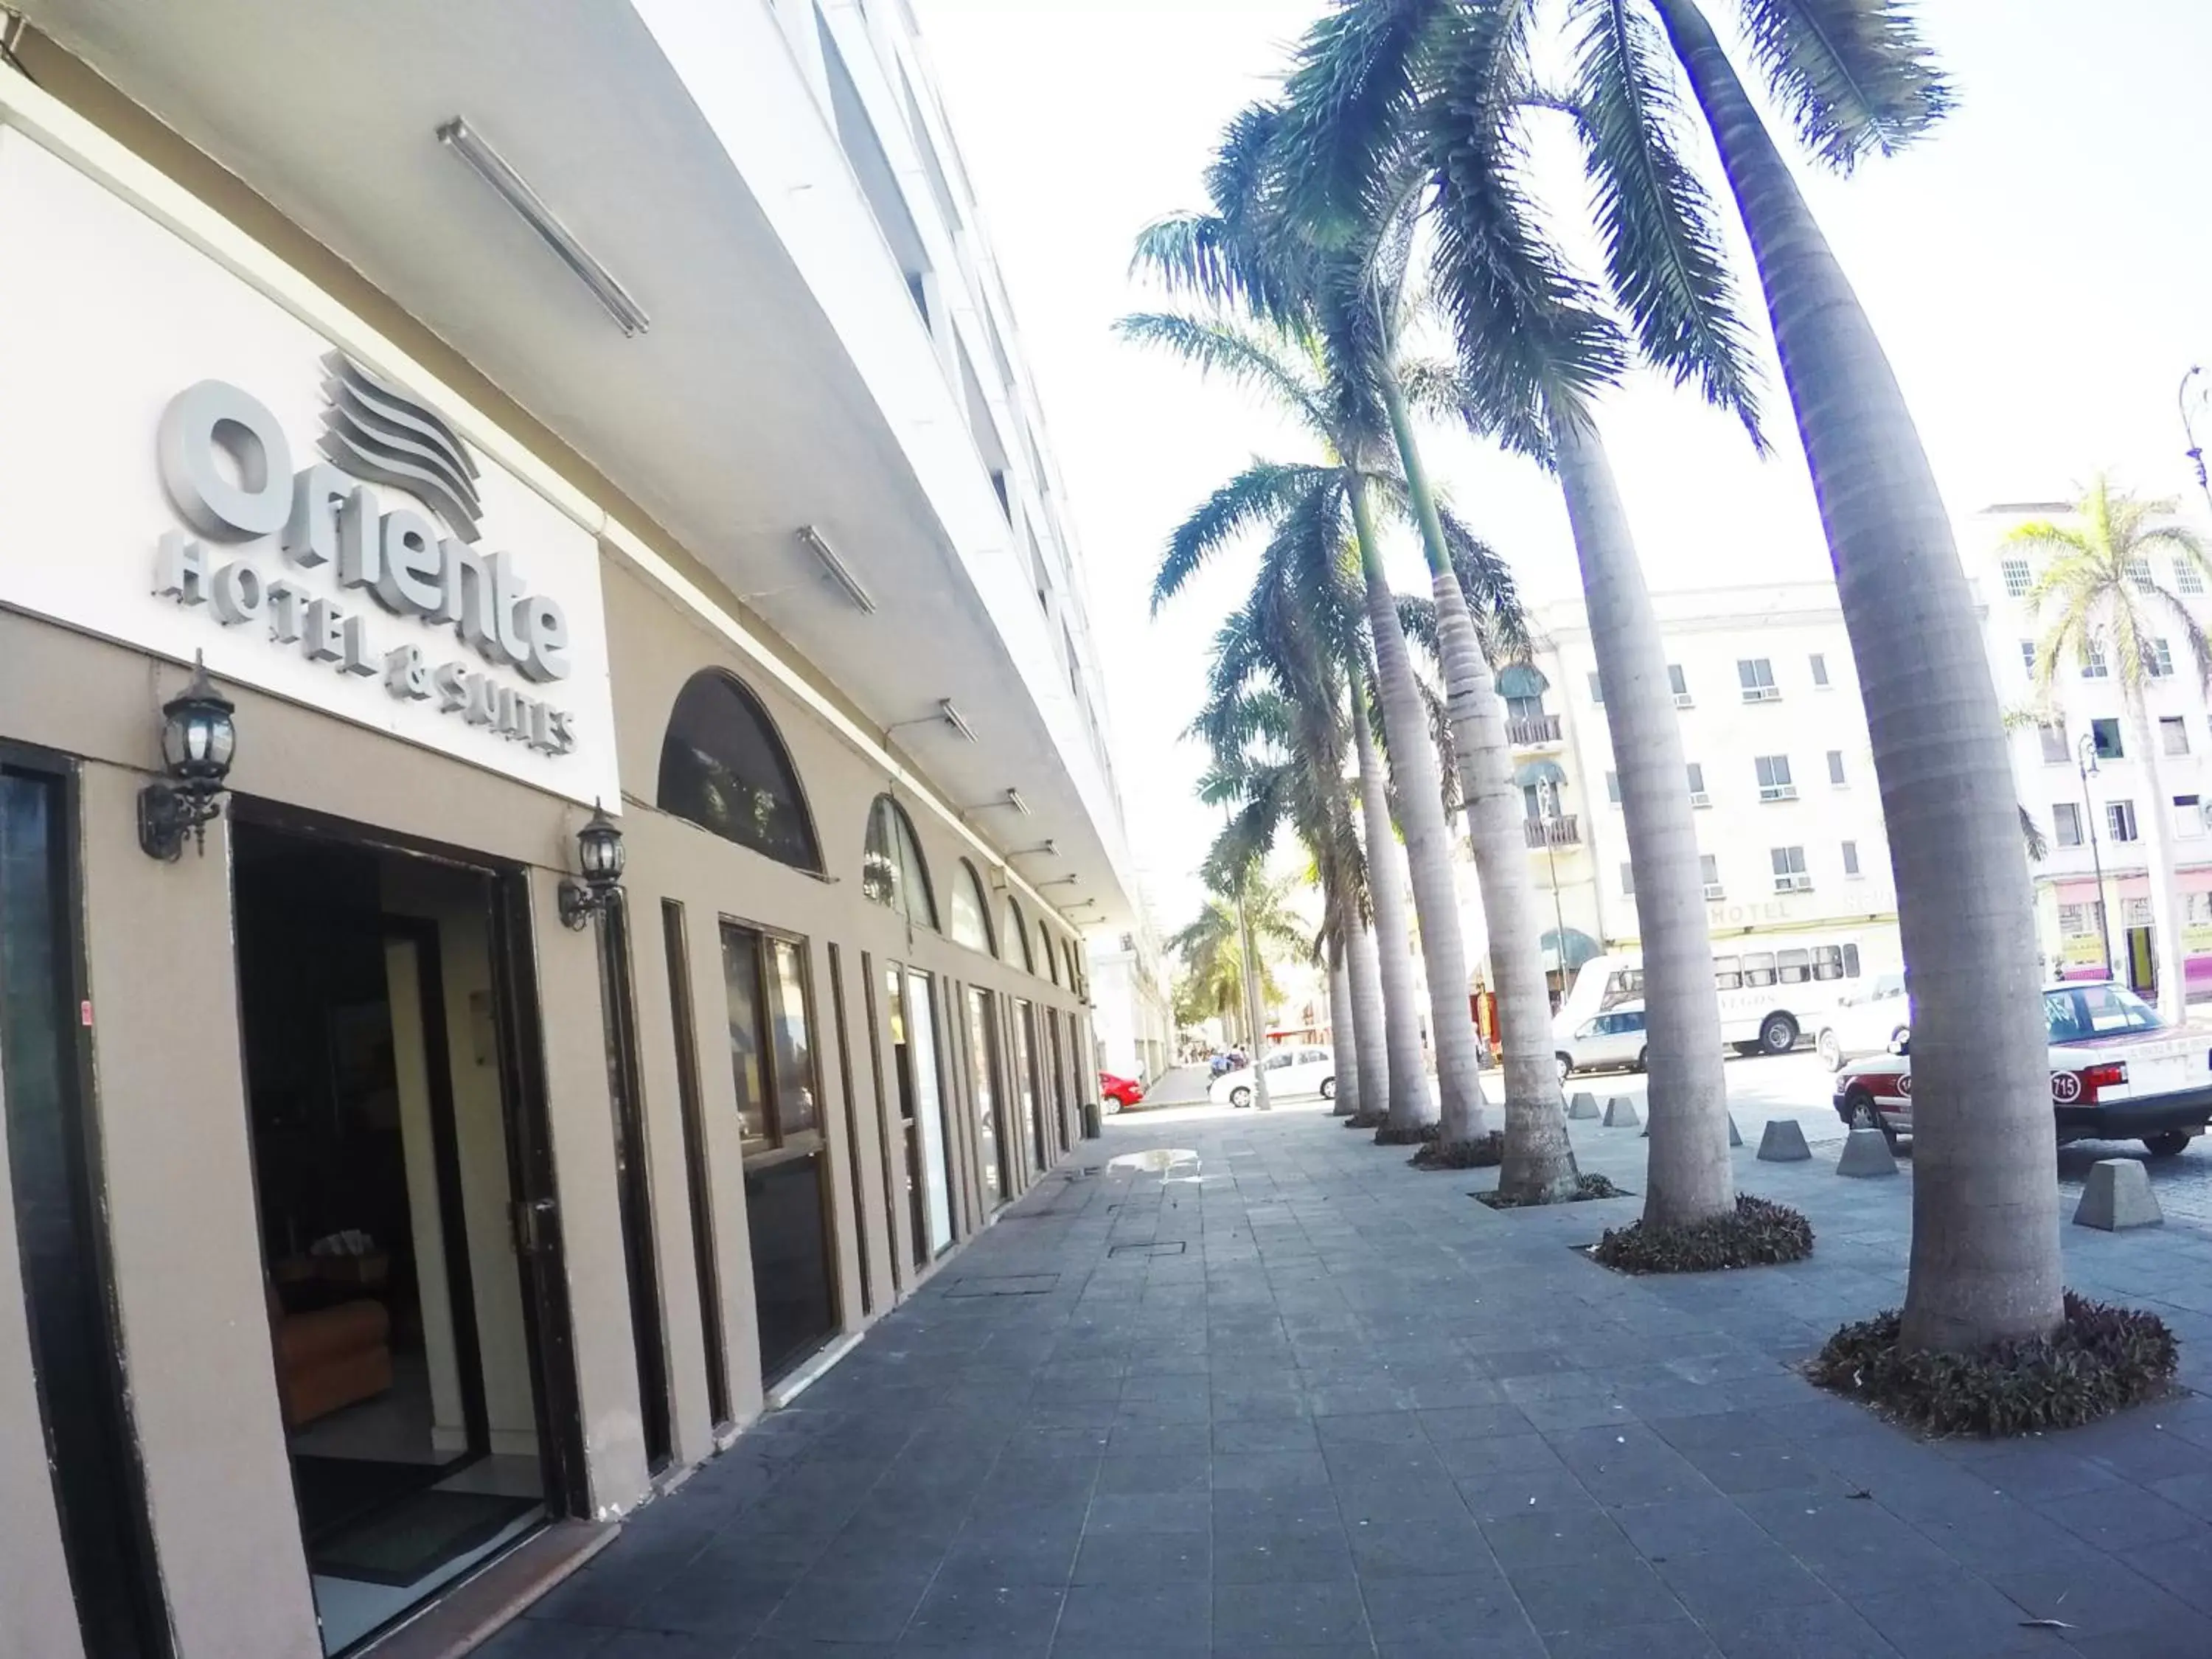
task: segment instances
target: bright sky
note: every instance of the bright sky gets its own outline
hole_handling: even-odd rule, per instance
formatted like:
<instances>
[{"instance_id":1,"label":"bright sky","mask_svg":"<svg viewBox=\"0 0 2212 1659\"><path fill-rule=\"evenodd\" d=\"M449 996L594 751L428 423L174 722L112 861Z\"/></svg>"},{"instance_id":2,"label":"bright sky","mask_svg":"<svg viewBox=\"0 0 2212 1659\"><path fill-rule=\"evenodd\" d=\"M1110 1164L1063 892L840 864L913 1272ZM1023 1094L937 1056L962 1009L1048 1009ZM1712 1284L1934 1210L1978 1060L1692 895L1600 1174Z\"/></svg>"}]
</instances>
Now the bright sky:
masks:
<instances>
[{"instance_id":1,"label":"bright sky","mask_svg":"<svg viewBox=\"0 0 2212 1659\"><path fill-rule=\"evenodd\" d=\"M1999 501L2061 498L2100 466L2145 493L2192 490L2175 405L2180 374L2212 356L2212 113L2202 76L2212 57L2212 8L2197 0L2105 0L2092 20L2077 0L1948 0L1919 9L1960 94L1958 113L1917 150L1841 181L1813 176L1808 193L1892 356L1954 515ZM1255 453L1291 456L1297 441L1237 392L1113 338L1114 319L1159 301L1125 275L1134 232L1163 212L1204 205L1200 175L1225 119L1273 86L1293 41L1324 0L913 0L1004 272L1085 552L1133 847L1163 934L1186 921L1200 901L1194 870L1218 819L1190 799L1201 756L1178 736L1198 704L1211 631L1249 586L1252 553L1231 556L1150 620L1148 581L1169 529ZM1770 376L1771 460L1753 457L1738 428L1654 382L1631 386L1608 407L1603 428L1654 587L1824 574L1826 552L1778 379ZM1575 592L1574 556L1556 491L1539 472L1455 435L1426 447L1457 508L1513 562L1531 599ZM1540 150L1546 196L1570 211L1584 199L1571 150ZM1400 549L1399 586L1426 590L1416 551Z\"/></svg>"}]
</instances>

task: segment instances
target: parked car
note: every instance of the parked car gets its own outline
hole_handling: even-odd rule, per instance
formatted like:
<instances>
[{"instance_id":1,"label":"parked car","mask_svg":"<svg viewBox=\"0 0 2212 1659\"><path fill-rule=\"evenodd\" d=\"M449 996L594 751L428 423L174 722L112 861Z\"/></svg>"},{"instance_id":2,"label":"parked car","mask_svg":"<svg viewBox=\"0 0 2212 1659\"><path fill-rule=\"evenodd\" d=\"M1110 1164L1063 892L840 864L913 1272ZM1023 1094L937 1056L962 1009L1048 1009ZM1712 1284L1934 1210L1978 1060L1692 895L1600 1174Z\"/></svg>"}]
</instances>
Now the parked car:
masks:
<instances>
[{"instance_id":1,"label":"parked car","mask_svg":"<svg viewBox=\"0 0 2212 1659\"><path fill-rule=\"evenodd\" d=\"M1279 1049L1266 1054L1259 1062L1267 1073L1271 1100L1316 1094L1332 1099L1335 1091L1333 1052L1328 1048L1309 1046ZM1242 1109L1253 1103L1255 1082L1248 1071L1225 1073L1209 1085L1209 1100Z\"/></svg>"},{"instance_id":2,"label":"parked car","mask_svg":"<svg viewBox=\"0 0 2212 1659\"><path fill-rule=\"evenodd\" d=\"M1636 1000L1592 1016L1564 1030L1555 1026L1556 1057L1562 1085L1573 1072L1618 1067L1642 1072L1645 1065L1645 1014L1643 1003Z\"/></svg>"},{"instance_id":3,"label":"parked car","mask_svg":"<svg viewBox=\"0 0 2212 1659\"><path fill-rule=\"evenodd\" d=\"M1134 1107L1142 1102L1145 1093L1143 1086L1136 1081L1103 1072L1098 1074L1103 1110L1107 1115L1115 1114L1125 1107Z\"/></svg>"},{"instance_id":4,"label":"parked car","mask_svg":"<svg viewBox=\"0 0 2212 1659\"><path fill-rule=\"evenodd\" d=\"M2068 981L2044 988L2055 1130L2060 1143L2080 1139L2140 1139L2156 1158L2179 1154L2212 1122L2212 1035L2168 1025L2147 1004L2118 985L2105 981ZM1836 1079L1833 1103L1840 1118L1850 1124L1865 1110L1892 1142L1912 1132L1912 1086L1909 1036L1891 1053L1847 1062Z\"/></svg>"},{"instance_id":5,"label":"parked car","mask_svg":"<svg viewBox=\"0 0 2212 1659\"><path fill-rule=\"evenodd\" d=\"M1893 1042L1908 1035L1911 1022L1909 1001L1902 973L1878 975L1867 990L1845 996L1823 1018L1816 1033L1816 1048L1831 1071L1840 1071L1847 1060L1863 1055L1887 1053Z\"/></svg>"}]
</instances>

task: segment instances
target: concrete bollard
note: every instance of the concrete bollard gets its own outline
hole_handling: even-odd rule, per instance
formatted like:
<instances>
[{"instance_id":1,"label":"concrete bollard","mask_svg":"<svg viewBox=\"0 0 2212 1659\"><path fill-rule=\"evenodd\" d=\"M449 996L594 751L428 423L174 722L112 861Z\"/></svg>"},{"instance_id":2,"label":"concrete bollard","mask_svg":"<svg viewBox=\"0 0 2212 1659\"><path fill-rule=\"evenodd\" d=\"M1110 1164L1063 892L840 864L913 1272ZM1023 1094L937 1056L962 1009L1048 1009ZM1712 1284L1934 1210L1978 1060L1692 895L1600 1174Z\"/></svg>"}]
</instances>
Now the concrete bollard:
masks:
<instances>
[{"instance_id":1,"label":"concrete bollard","mask_svg":"<svg viewBox=\"0 0 2212 1659\"><path fill-rule=\"evenodd\" d=\"M1870 1177L1897 1175L1897 1162L1880 1129L1859 1127L1850 1131L1836 1172L1840 1176L1853 1177Z\"/></svg>"},{"instance_id":2,"label":"concrete bollard","mask_svg":"<svg viewBox=\"0 0 2212 1659\"><path fill-rule=\"evenodd\" d=\"M1801 1127L1795 1120L1777 1119L1767 1121L1757 1156L1758 1160L1778 1162L1809 1160L1811 1154Z\"/></svg>"},{"instance_id":3,"label":"concrete bollard","mask_svg":"<svg viewBox=\"0 0 2212 1659\"><path fill-rule=\"evenodd\" d=\"M1603 1127L1634 1127L1640 1124L1641 1119L1632 1102L1626 1097L1608 1097L1604 1112Z\"/></svg>"},{"instance_id":4,"label":"concrete bollard","mask_svg":"<svg viewBox=\"0 0 2212 1659\"><path fill-rule=\"evenodd\" d=\"M1744 1142L1732 1114L1728 1115L1729 1145L1731 1148L1737 1148L1743 1146Z\"/></svg>"},{"instance_id":5,"label":"concrete bollard","mask_svg":"<svg viewBox=\"0 0 2212 1659\"><path fill-rule=\"evenodd\" d=\"M1571 1097L1566 1116L1573 1120L1595 1120L1601 1115L1595 1097L1588 1091L1577 1091Z\"/></svg>"},{"instance_id":6,"label":"concrete bollard","mask_svg":"<svg viewBox=\"0 0 2212 1659\"><path fill-rule=\"evenodd\" d=\"M2134 1159L2117 1158L2097 1161L2090 1170L2081 1201L2073 1218L2075 1224L2110 1231L2162 1224L2162 1214L2142 1164Z\"/></svg>"}]
</instances>

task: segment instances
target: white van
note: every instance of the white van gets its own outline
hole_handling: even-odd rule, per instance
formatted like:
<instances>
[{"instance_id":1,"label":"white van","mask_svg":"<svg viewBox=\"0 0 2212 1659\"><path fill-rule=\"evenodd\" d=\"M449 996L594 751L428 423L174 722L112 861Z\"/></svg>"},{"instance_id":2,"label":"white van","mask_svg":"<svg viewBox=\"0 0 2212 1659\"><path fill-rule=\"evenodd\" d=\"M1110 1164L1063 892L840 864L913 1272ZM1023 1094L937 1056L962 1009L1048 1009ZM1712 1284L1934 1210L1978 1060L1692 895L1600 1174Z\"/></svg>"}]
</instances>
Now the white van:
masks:
<instances>
[{"instance_id":1,"label":"white van","mask_svg":"<svg viewBox=\"0 0 2212 1659\"><path fill-rule=\"evenodd\" d=\"M1898 968L1902 953L1893 928L1857 935L1827 933L1796 936L1771 934L1754 939L1736 936L1714 944L1714 970L1724 1042L1744 1054L1783 1054L1821 1030L1844 995L1865 989L1873 975ZM1612 952L1584 962L1553 1022L1554 1046L1562 1060L1571 1063L1577 1033L1592 1018L1633 1003L1640 1016L1644 989L1641 954Z\"/></svg>"}]
</instances>

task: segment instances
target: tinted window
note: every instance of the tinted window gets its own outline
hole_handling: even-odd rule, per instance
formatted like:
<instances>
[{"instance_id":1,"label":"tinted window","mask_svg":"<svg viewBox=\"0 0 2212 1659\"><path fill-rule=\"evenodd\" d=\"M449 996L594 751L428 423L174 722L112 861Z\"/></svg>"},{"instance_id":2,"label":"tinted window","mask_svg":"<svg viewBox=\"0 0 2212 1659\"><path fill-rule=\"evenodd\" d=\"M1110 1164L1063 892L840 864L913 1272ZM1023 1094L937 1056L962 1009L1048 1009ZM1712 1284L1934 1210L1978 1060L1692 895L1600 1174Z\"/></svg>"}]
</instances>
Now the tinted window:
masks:
<instances>
[{"instance_id":1,"label":"tinted window","mask_svg":"<svg viewBox=\"0 0 2212 1659\"><path fill-rule=\"evenodd\" d=\"M2162 1030L2162 1023L2154 1011L2128 991L2111 985L2095 985L2046 993L2044 997L2050 1041L2056 1043L2127 1032Z\"/></svg>"},{"instance_id":2,"label":"tinted window","mask_svg":"<svg viewBox=\"0 0 2212 1659\"><path fill-rule=\"evenodd\" d=\"M752 695L727 674L710 669L692 677L678 697L664 739L657 794L657 805L724 838L794 867L820 872L822 866L817 839L789 756Z\"/></svg>"},{"instance_id":3,"label":"tinted window","mask_svg":"<svg viewBox=\"0 0 2212 1659\"><path fill-rule=\"evenodd\" d=\"M864 853L863 896L903 914L909 921L936 931L939 924L930 880L912 824L903 809L887 796L878 797L872 809Z\"/></svg>"}]
</instances>

